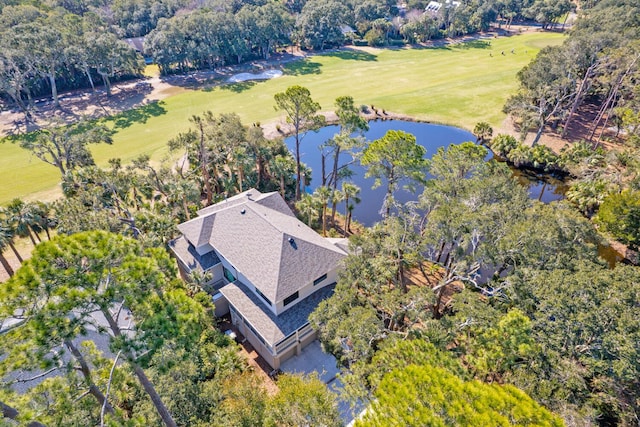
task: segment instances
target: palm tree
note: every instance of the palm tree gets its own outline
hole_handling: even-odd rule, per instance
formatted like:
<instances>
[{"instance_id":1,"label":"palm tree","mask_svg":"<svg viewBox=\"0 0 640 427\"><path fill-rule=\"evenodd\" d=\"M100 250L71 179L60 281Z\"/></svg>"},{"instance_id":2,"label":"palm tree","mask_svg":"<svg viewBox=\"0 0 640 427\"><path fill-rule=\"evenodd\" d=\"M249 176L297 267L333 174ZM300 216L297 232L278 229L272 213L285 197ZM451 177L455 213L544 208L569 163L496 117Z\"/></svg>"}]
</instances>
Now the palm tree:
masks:
<instances>
[{"instance_id":1,"label":"palm tree","mask_svg":"<svg viewBox=\"0 0 640 427\"><path fill-rule=\"evenodd\" d=\"M310 195L306 193L304 193L299 201L295 205L298 210L302 215L306 215L308 218L308 226L311 227L312 223L313 216L317 214L319 205L318 207L317 199Z\"/></svg>"},{"instance_id":2,"label":"palm tree","mask_svg":"<svg viewBox=\"0 0 640 427\"><path fill-rule=\"evenodd\" d=\"M493 130L489 123L485 122L478 122L473 129L473 133L477 138L476 142L483 144L487 142L491 138L493 134Z\"/></svg>"},{"instance_id":3,"label":"palm tree","mask_svg":"<svg viewBox=\"0 0 640 427\"><path fill-rule=\"evenodd\" d=\"M337 204L343 200L344 198L344 194L342 191L333 189L335 190L332 190L331 200L332 206L332 214L331 220L332 226L335 227L335 217L337 209Z\"/></svg>"},{"instance_id":4,"label":"palm tree","mask_svg":"<svg viewBox=\"0 0 640 427\"><path fill-rule=\"evenodd\" d=\"M183 212L185 220L191 220L191 215L189 209L190 203L197 206L199 199L200 191L193 181L178 178L180 177L176 175L175 179L168 183L167 196L167 201L170 206L175 207L180 206Z\"/></svg>"},{"instance_id":5,"label":"palm tree","mask_svg":"<svg viewBox=\"0 0 640 427\"><path fill-rule=\"evenodd\" d=\"M52 215L51 205L40 201L30 204L31 211L33 218L33 223L32 228L36 228L33 230L44 230L46 234L48 240L51 240L50 229L56 227L57 221Z\"/></svg>"},{"instance_id":6,"label":"palm tree","mask_svg":"<svg viewBox=\"0 0 640 427\"><path fill-rule=\"evenodd\" d=\"M13 268L11 266L8 261L5 257L3 253L7 246L9 246L9 241L10 239L3 234L0 234L0 262L7 273L10 277L13 276L14 272Z\"/></svg>"},{"instance_id":7,"label":"palm tree","mask_svg":"<svg viewBox=\"0 0 640 427\"><path fill-rule=\"evenodd\" d=\"M6 241L6 243L11 249L21 264L23 260L20 254L17 250L15 246L14 241L16 235L15 231L11 228L7 222L3 220L0 224L0 241Z\"/></svg>"},{"instance_id":8,"label":"palm tree","mask_svg":"<svg viewBox=\"0 0 640 427\"><path fill-rule=\"evenodd\" d=\"M32 210L29 205L20 199L16 198L11 201L5 210L5 214L9 222L16 233L18 235L22 237L29 237L34 247L37 243L34 237L33 227L36 222L35 221Z\"/></svg>"},{"instance_id":9,"label":"palm tree","mask_svg":"<svg viewBox=\"0 0 640 427\"><path fill-rule=\"evenodd\" d=\"M345 205L346 209L346 216L344 229L344 233L345 237L350 230L350 225L352 216L352 212L356 204L360 203L361 199L359 197L360 191L360 187L352 183L347 182L343 182L342 187L342 192L344 196Z\"/></svg>"},{"instance_id":10,"label":"palm tree","mask_svg":"<svg viewBox=\"0 0 640 427\"><path fill-rule=\"evenodd\" d=\"M282 197L285 198L286 182L286 178L293 176L293 169L295 169L295 163L294 159L289 156L283 155L276 155L269 164L270 173L279 179L280 185L280 192Z\"/></svg>"},{"instance_id":11,"label":"palm tree","mask_svg":"<svg viewBox=\"0 0 640 427\"><path fill-rule=\"evenodd\" d=\"M316 189L313 196L317 199L319 203L322 207L322 229L323 237L326 237L326 221L327 207L329 202L332 197L332 191L329 187L323 186Z\"/></svg>"}]
</instances>

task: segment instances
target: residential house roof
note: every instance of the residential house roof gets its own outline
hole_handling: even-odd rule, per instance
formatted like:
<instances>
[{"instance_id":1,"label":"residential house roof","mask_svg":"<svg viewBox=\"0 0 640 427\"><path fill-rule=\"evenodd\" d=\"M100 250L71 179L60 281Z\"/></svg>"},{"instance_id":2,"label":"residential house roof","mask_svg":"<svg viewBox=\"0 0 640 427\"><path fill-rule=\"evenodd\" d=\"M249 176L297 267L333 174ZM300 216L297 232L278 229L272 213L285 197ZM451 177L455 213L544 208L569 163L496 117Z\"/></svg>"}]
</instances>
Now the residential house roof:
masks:
<instances>
[{"instance_id":1,"label":"residential house roof","mask_svg":"<svg viewBox=\"0 0 640 427\"><path fill-rule=\"evenodd\" d=\"M169 242L169 246L174 253L189 271L189 272L196 271L204 272L221 262L215 251L211 251L202 255L198 254L193 245L190 245L184 236L179 237L179 238Z\"/></svg>"},{"instance_id":2,"label":"residential house roof","mask_svg":"<svg viewBox=\"0 0 640 427\"><path fill-rule=\"evenodd\" d=\"M270 346L274 346L308 322L308 318L319 303L333 294L335 285L326 286L319 289L297 304L295 310L288 310L279 315L275 315L267 308L262 300L258 297L241 282L237 281L226 285L220 290L225 297L242 315Z\"/></svg>"},{"instance_id":3,"label":"residential house roof","mask_svg":"<svg viewBox=\"0 0 640 427\"><path fill-rule=\"evenodd\" d=\"M144 52L144 47L145 37L134 37L132 38L128 38L124 39L124 42L128 44L130 47L139 52L142 53Z\"/></svg>"},{"instance_id":4,"label":"residential house roof","mask_svg":"<svg viewBox=\"0 0 640 427\"><path fill-rule=\"evenodd\" d=\"M257 190L252 188L215 204L202 209L197 212L199 216L204 216L232 206L244 203L248 200L252 200L258 204L265 206L291 216L294 216L294 214L281 196L276 192L262 193Z\"/></svg>"},{"instance_id":5,"label":"residential house roof","mask_svg":"<svg viewBox=\"0 0 640 427\"><path fill-rule=\"evenodd\" d=\"M200 211L202 215L177 227L196 248L209 245L213 248L273 303L280 301L294 293L337 266L347 254L345 250L321 236L296 218L278 193L263 194L253 189Z\"/></svg>"}]
</instances>

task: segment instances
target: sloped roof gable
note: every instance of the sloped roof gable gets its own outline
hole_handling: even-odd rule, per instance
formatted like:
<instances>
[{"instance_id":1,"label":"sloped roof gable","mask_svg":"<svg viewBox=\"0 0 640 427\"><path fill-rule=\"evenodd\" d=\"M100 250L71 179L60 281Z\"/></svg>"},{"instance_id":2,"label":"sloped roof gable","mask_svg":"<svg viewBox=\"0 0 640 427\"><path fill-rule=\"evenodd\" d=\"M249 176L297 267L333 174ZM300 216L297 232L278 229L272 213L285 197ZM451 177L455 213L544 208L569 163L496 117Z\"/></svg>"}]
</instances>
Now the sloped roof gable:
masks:
<instances>
[{"instance_id":1,"label":"sloped roof gable","mask_svg":"<svg viewBox=\"0 0 640 427\"><path fill-rule=\"evenodd\" d=\"M178 228L192 244L209 244L274 303L282 300L329 271L335 268L346 255L344 250L318 234L296 218L278 193L263 194L254 189L200 211L204 215L182 224Z\"/></svg>"}]
</instances>

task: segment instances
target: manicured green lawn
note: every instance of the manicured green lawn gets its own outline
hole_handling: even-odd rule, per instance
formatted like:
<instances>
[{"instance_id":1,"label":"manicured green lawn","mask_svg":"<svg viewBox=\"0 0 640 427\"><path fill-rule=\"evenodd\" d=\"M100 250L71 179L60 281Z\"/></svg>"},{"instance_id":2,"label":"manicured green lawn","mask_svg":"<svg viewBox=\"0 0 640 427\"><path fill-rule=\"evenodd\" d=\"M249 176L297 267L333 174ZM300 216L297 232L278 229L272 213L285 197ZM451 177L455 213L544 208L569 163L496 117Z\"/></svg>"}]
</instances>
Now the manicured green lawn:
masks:
<instances>
[{"instance_id":1,"label":"manicured green lawn","mask_svg":"<svg viewBox=\"0 0 640 427\"><path fill-rule=\"evenodd\" d=\"M563 36L555 33L532 33L484 41L441 48L357 51L343 51L314 56L306 60L290 64L283 77L264 82L239 84L207 90L186 91L140 111L127 112L117 120L108 120L118 130L112 146L95 146L92 151L98 164L105 165L108 159L118 157L126 161L144 153L150 153L155 161L167 154L166 144L169 139L189 127L188 117L210 110L216 113L237 112L246 123L271 121L283 116L274 110L273 95L295 84L306 86L324 110L331 110L336 96L351 95L358 104L373 105L377 108L410 115L420 119L463 127L470 130L478 121L486 121L497 127L504 119L501 106L516 87L516 73L533 58L541 47L562 43ZM0 205L16 197L42 198L54 192L60 177L56 169L34 158L14 143L0 143L0 170L3 178L0 187Z\"/></svg>"}]
</instances>

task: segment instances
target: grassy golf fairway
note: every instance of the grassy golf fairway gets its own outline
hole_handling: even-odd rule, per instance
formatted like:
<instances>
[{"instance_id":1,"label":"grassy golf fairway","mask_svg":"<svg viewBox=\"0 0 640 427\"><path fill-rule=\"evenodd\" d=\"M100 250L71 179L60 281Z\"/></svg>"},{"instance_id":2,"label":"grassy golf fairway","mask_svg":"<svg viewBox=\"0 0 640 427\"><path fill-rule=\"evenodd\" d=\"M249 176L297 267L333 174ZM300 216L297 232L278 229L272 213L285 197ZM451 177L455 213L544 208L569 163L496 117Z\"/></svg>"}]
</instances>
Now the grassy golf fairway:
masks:
<instances>
[{"instance_id":1,"label":"grassy golf fairway","mask_svg":"<svg viewBox=\"0 0 640 427\"><path fill-rule=\"evenodd\" d=\"M113 145L93 146L92 150L97 164L104 166L108 159L118 157L126 162L143 153L150 153L155 161L167 154L167 140L189 127L188 117L210 109L213 113L234 112L239 114L245 123L274 121L284 115L274 110L273 95L292 85L301 85L310 89L313 98L321 104L323 110L331 110L336 96L352 95L357 105L364 104L434 122L458 126L471 130L478 121L486 121L498 127L504 119L502 107L506 99L517 88L516 73L531 60L542 46L561 44L564 36L554 33L528 33L521 35L435 48L390 50L376 49L332 52L289 64L283 77L264 82L249 82L223 86L208 90L188 90L168 98L158 103L105 120L117 129ZM5 204L13 198L50 199L60 180L59 172L53 167L42 162L15 144L5 142L0 145L0 169L3 173L3 181L0 187L0 204Z\"/></svg>"}]
</instances>

